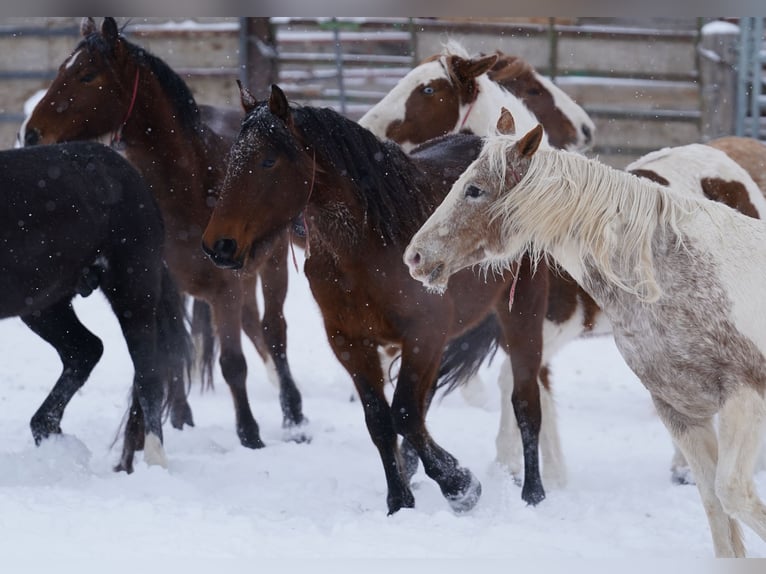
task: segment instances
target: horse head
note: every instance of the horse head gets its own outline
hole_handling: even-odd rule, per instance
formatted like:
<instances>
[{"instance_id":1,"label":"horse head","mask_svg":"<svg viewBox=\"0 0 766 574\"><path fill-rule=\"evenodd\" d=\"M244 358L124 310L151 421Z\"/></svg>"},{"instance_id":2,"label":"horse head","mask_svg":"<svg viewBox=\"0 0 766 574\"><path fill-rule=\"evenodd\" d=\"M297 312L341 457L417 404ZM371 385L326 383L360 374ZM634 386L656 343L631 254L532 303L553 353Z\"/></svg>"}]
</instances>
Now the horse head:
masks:
<instances>
[{"instance_id":1,"label":"horse head","mask_svg":"<svg viewBox=\"0 0 766 574\"><path fill-rule=\"evenodd\" d=\"M60 65L58 73L45 94L35 107L25 124L20 140L25 145L43 144L80 139L93 139L117 132L129 117L138 87L138 66L128 58L128 44L121 35L114 18L106 17L99 32L92 18L83 19L80 29L82 38L70 56Z\"/></svg>"},{"instance_id":2,"label":"horse head","mask_svg":"<svg viewBox=\"0 0 766 574\"><path fill-rule=\"evenodd\" d=\"M479 156L459 177L444 200L414 236L404 254L404 262L408 265L411 275L433 291L444 291L450 276L463 268L488 261L490 266L496 262L502 266L521 255L521 251L508 258L508 243L497 210L504 196L524 177L533 156L542 142L543 130L539 124L520 138L516 137L514 117L504 108L496 125L497 136L488 140Z\"/></svg>"},{"instance_id":3,"label":"horse head","mask_svg":"<svg viewBox=\"0 0 766 574\"><path fill-rule=\"evenodd\" d=\"M249 90L240 84L240 97L245 116L240 133L232 148L226 174L220 195L203 236L202 249L220 267L241 268L254 250L264 247L298 217L308 201L316 168L300 141L293 117L293 112L283 91L274 84L268 101L258 103Z\"/></svg>"}]
</instances>

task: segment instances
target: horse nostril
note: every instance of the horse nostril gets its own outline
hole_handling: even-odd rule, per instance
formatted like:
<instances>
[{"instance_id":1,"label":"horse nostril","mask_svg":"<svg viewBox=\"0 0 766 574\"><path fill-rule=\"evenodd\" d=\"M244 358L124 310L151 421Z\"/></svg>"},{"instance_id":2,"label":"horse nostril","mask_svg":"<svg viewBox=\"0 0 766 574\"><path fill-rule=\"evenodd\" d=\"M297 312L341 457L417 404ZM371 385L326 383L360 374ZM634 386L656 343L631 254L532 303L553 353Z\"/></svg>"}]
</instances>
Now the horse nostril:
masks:
<instances>
[{"instance_id":1,"label":"horse nostril","mask_svg":"<svg viewBox=\"0 0 766 574\"><path fill-rule=\"evenodd\" d=\"M237 244L236 240L229 238L224 238L216 240L213 246L213 251L220 257L229 259L233 258L237 251Z\"/></svg>"},{"instance_id":2,"label":"horse nostril","mask_svg":"<svg viewBox=\"0 0 766 574\"><path fill-rule=\"evenodd\" d=\"M34 130L27 130L24 136L24 142L23 142L25 146L33 146L38 144L40 140L40 135L38 131L33 129Z\"/></svg>"},{"instance_id":3,"label":"horse nostril","mask_svg":"<svg viewBox=\"0 0 766 574\"><path fill-rule=\"evenodd\" d=\"M413 251L415 252L410 253L407 262L410 267L414 267L419 265L422 259L420 253L417 251Z\"/></svg>"},{"instance_id":4,"label":"horse nostril","mask_svg":"<svg viewBox=\"0 0 766 574\"><path fill-rule=\"evenodd\" d=\"M590 127L584 124L581 126L581 130L585 138L585 143L590 143L592 138L592 133Z\"/></svg>"}]
</instances>

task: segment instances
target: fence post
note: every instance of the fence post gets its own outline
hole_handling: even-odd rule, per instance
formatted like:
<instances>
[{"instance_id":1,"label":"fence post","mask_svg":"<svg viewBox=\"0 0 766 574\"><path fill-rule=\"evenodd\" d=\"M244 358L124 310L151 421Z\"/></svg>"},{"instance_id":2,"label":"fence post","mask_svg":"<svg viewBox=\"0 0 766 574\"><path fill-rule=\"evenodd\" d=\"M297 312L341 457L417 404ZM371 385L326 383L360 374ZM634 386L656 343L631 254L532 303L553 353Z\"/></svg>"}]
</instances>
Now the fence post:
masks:
<instances>
[{"instance_id":1,"label":"fence post","mask_svg":"<svg viewBox=\"0 0 766 574\"><path fill-rule=\"evenodd\" d=\"M265 97L269 92L271 84L278 82L278 63L275 33L268 17L242 17L240 21L240 58L241 64L240 79L253 93L259 99Z\"/></svg>"},{"instance_id":2,"label":"fence post","mask_svg":"<svg viewBox=\"0 0 766 574\"><path fill-rule=\"evenodd\" d=\"M698 46L701 107L701 132L702 142L721 136L734 134L736 126L737 98L737 66L739 51L739 27L728 22L714 21L703 26Z\"/></svg>"}]
</instances>

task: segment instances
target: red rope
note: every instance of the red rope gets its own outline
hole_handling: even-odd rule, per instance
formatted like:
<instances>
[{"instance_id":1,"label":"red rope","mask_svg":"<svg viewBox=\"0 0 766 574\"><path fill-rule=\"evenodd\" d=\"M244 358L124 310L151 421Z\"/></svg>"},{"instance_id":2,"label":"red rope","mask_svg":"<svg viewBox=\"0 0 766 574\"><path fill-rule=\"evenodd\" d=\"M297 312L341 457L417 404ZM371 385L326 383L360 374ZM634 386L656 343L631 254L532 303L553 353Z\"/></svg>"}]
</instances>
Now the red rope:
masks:
<instances>
[{"instance_id":1,"label":"red rope","mask_svg":"<svg viewBox=\"0 0 766 574\"><path fill-rule=\"evenodd\" d=\"M458 131L462 131L463 128L472 110L475 103L476 103L476 99L478 99L478 94L477 97L470 105L461 123Z\"/></svg>"},{"instance_id":2,"label":"red rope","mask_svg":"<svg viewBox=\"0 0 766 574\"><path fill-rule=\"evenodd\" d=\"M137 94L139 81L139 70L137 67L134 82L132 97L130 104L125 117L123 121L118 129L115 133L112 139L112 143L119 143L122 138L121 134L123 129L130 117L134 108L135 102L137 98Z\"/></svg>"}]
</instances>

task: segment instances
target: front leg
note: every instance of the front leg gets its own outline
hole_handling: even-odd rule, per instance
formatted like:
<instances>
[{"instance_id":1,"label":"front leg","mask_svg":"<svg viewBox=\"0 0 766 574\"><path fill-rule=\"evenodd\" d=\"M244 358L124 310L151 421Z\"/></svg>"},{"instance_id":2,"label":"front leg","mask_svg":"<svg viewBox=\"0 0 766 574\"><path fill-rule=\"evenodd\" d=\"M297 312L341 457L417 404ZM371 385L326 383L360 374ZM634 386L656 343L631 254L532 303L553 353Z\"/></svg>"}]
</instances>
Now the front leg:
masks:
<instances>
[{"instance_id":1,"label":"front leg","mask_svg":"<svg viewBox=\"0 0 766 574\"><path fill-rule=\"evenodd\" d=\"M542 419L538 378L540 373L543 341L542 332L547 307L548 287L548 272L541 266L533 275L528 260L525 256L520 265L513 307L509 310L507 300L499 303L497 310L511 363L513 379L513 390L511 401L521 435L524 460L524 481L522 489L522 499L529 504L536 505L546 497L540 473L539 456L539 438Z\"/></svg>"},{"instance_id":2,"label":"front leg","mask_svg":"<svg viewBox=\"0 0 766 574\"><path fill-rule=\"evenodd\" d=\"M443 494L455 512L464 512L473 508L478 501L481 493L481 486L478 480L468 469L461 467L458 460L435 442L426 429L425 415L433 393L433 386L439 367L439 363L444 345L444 339L431 334L429 336L416 338L412 341L405 341L402 347L402 362L396 387L392 407L395 428L413 447L422 461L426 474L438 484Z\"/></svg>"},{"instance_id":3,"label":"front leg","mask_svg":"<svg viewBox=\"0 0 766 574\"><path fill-rule=\"evenodd\" d=\"M351 376L364 409L365 419L369 434L379 453L385 473L388 492L387 496L388 514L392 514L403 508L414 508L414 497L406 479L402 462L397 445L397 436L393 425L390 407L384 393L384 380L376 345L366 339L355 339L336 331L329 336L331 347L338 359Z\"/></svg>"}]
</instances>

